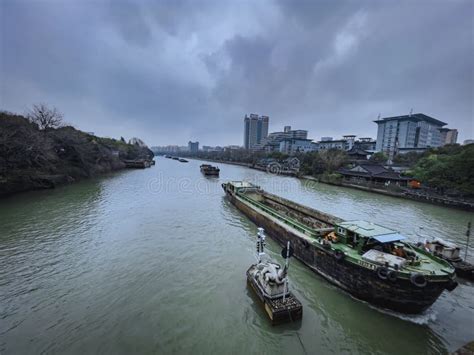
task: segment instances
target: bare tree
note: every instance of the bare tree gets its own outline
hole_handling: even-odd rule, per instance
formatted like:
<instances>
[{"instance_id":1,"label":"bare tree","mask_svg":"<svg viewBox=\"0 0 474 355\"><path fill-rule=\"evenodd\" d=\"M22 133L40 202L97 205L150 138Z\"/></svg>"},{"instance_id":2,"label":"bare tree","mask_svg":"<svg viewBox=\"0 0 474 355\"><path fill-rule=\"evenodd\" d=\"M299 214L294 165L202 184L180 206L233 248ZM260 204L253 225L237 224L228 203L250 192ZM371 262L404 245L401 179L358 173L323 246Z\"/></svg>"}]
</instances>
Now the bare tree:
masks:
<instances>
[{"instance_id":1,"label":"bare tree","mask_svg":"<svg viewBox=\"0 0 474 355\"><path fill-rule=\"evenodd\" d=\"M52 128L57 128L63 126L63 114L54 107L50 108L42 103L33 105L31 110L27 114L28 119L32 122L37 124L40 130L44 130Z\"/></svg>"}]
</instances>

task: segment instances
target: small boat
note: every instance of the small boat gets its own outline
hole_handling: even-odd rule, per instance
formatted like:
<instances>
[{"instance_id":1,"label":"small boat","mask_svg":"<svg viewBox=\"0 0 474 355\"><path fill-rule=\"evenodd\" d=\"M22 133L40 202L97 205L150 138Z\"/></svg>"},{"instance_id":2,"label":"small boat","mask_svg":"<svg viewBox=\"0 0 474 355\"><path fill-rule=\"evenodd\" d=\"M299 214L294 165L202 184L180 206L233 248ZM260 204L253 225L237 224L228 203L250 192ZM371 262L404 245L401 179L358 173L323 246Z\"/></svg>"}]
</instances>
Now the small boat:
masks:
<instances>
[{"instance_id":1,"label":"small boat","mask_svg":"<svg viewBox=\"0 0 474 355\"><path fill-rule=\"evenodd\" d=\"M189 161L183 158L179 158L179 160L178 158L179 162L186 163Z\"/></svg>"},{"instance_id":2,"label":"small boat","mask_svg":"<svg viewBox=\"0 0 474 355\"><path fill-rule=\"evenodd\" d=\"M171 159L172 157L168 155L165 155L165 158Z\"/></svg>"},{"instance_id":3,"label":"small boat","mask_svg":"<svg viewBox=\"0 0 474 355\"><path fill-rule=\"evenodd\" d=\"M179 160L181 158L177 157L171 157L171 159L175 160Z\"/></svg>"},{"instance_id":4,"label":"small boat","mask_svg":"<svg viewBox=\"0 0 474 355\"><path fill-rule=\"evenodd\" d=\"M228 200L256 224L265 228L269 236L284 246L289 240L294 249L294 256L306 265L312 270L355 297L380 307L398 312L412 314L421 313L432 305L445 290L452 291L457 287L455 270L450 263L406 241L404 236L395 230L366 221L344 221L337 217L269 193L257 186L245 181L230 181L222 185Z\"/></svg>"},{"instance_id":5,"label":"small boat","mask_svg":"<svg viewBox=\"0 0 474 355\"><path fill-rule=\"evenodd\" d=\"M288 260L292 251L288 241L287 247L283 249L282 256L286 259L286 263L283 268L277 263L267 260L262 260L266 256L264 251L265 237L263 228L259 228L257 236L257 263L250 266L246 273L248 286L253 290L273 325L300 320L303 313L301 302L290 292L288 280Z\"/></svg>"},{"instance_id":6,"label":"small boat","mask_svg":"<svg viewBox=\"0 0 474 355\"><path fill-rule=\"evenodd\" d=\"M447 241L440 238L436 238L430 241L426 241L424 245L420 243L417 245L420 247L424 247L426 250L434 255L443 259L450 263L455 269L458 276L464 278L471 280L474 280L474 265L464 260L460 257L460 247L453 243Z\"/></svg>"},{"instance_id":7,"label":"small boat","mask_svg":"<svg viewBox=\"0 0 474 355\"><path fill-rule=\"evenodd\" d=\"M202 164L200 167L201 172L205 175L208 176L219 176L220 169L211 165L207 164Z\"/></svg>"}]
</instances>

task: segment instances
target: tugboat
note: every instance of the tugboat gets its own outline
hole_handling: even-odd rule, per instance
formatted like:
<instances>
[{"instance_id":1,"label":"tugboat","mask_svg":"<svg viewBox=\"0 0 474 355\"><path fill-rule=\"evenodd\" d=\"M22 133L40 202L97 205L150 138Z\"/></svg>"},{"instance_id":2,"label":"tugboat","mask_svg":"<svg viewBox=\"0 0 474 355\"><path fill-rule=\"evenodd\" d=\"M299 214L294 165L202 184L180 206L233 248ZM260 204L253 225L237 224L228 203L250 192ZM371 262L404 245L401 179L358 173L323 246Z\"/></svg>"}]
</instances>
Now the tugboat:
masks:
<instances>
[{"instance_id":1,"label":"tugboat","mask_svg":"<svg viewBox=\"0 0 474 355\"><path fill-rule=\"evenodd\" d=\"M457 286L455 270L448 262L433 255L425 250L404 241L405 237L397 231L366 221L344 221L339 218L263 191L260 187L244 181L233 181L222 184L225 194L236 207L258 225L264 227L270 236L284 246L289 240L294 248L294 256L304 263L312 270L355 297L380 307L402 313L414 314L423 312L435 302L444 290L453 291Z\"/></svg>"},{"instance_id":2,"label":"tugboat","mask_svg":"<svg viewBox=\"0 0 474 355\"><path fill-rule=\"evenodd\" d=\"M302 305L298 299L289 291L288 278L288 261L293 252L288 241L287 247L282 250L282 256L286 259L286 263L283 268L277 263L270 261L263 261L262 258L266 255L264 251L265 237L263 228L258 228L257 241L257 264L253 264L247 271L247 285L254 291L270 320L272 325L277 325L283 323L299 320L302 318Z\"/></svg>"},{"instance_id":3,"label":"tugboat","mask_svg":"<svg viewBox=\"0 0 474 355\"><path fill-rule=\"evenodd\" d=\"M443 259L450 263L455 269L457 276L470 280L474 280L474 265L466 261L466 255L464 261L460 256L460 248L455 244L444 240L440 238L436 238L430 241L427 240L423 246L420 242L418 245L420 247L424 247L426 250L434 255ZM467 233L468 239L470 235L470 224L469 222ZM466 254L467 252L467 245L466 247Z\"/></svg>"},{"instance_id":4,"label":"tugboat","mask_svg":"<svg viewBox=\"0 0 474 355\"><path fill-rule=\"evenodd\" d=\"M206 176L219 176L220 169L217 167L207 164L202 164L200 167L201 172Z\"/></svg>"}]
</instances>

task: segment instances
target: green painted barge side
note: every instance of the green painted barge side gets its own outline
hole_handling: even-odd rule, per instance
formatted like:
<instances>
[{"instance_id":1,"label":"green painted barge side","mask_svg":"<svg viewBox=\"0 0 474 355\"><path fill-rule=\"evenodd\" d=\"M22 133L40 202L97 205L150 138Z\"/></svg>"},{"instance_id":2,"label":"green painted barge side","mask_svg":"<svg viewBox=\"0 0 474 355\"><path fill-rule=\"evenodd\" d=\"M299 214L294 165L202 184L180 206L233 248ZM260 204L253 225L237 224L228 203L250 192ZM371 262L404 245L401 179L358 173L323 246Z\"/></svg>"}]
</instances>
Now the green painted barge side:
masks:
<instances>
[{"instance_id":1,"label":"green painted barge side","mask_svg":"<svg viewBox=\"0 0 474 355\"><path fill-rule=\"evenodd\" d=\"M444 289L453 290L456 286L454 268L447 262L423 250L403 241L404 237L396 231L366 221L344 221L339 218L263 191L259 187L246 182L231 182L222 185L231 202L258 225L264 227L271 237L283 245L290 240L295 249L295 256L317 273L357 297L386 308L406 313L419 313L434 303ZM405 256L401 257L379 247L392 248L397 251L402 250ZM386 258L381 263L378 257Z\"/></svg>"}]
</instances>

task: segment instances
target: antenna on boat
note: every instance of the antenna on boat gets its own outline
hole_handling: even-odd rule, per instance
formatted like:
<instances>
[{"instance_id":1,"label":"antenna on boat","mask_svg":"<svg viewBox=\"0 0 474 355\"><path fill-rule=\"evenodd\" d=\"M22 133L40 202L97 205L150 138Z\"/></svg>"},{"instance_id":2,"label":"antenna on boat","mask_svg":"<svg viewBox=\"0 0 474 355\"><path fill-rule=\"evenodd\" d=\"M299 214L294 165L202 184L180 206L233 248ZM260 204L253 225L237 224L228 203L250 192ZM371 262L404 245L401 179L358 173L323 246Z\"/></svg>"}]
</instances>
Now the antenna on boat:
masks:
<instances>
[{"instance_id":1,"label":"antenna on boat","mask_svg":"<svg viewBox=\"0 0 474 355\"><path fill-rule=\"evenodd\" d=\"M265 241L264 229L260 227L259 226L257 235L256 252L257 252L256 255L258 263L262 262L261 261L261 257L266 254L265 253L264 251Z\"/></svg>"},{"instance_id":2,"label":"antenna on boat","mask_svg":"<svg viewBox=\"0 0 474 355\"><path fill-rule=\"evenodd\" d=\"M421 226L420 225L417 233L417 238L418 236L417 241L419 243L421 243L421 232L423 231L423 227ZM423 244L425 244L424 242Z\"/></svg>"},{"instance_id":3,"label":"antenna on boat","mask_svg":"<svg viewBox=\"0 0 474 355\"><path fill-rule=\"evenodd\" d=\"M288 273L289 263L289 258L293 255L294 251L291 247L290 245L290 241L287 241L287 246L282 250L281 255L285 260L285 265L286 273L284 281L284 285L283 302L285 301L287 292Z\"/></svg>"},{"instance_id":4,"label":"antenna on boat","mask_svg":"<svg viewBox=\"0 0 474 355\"><path fill-rule=\"evenodd\" d=\"M466 234L467 240L466 239L466 244L464 260L467 261L467 257L469 245L471 230L471 222L468 222Z\"/></svg>"}]
</instances>

